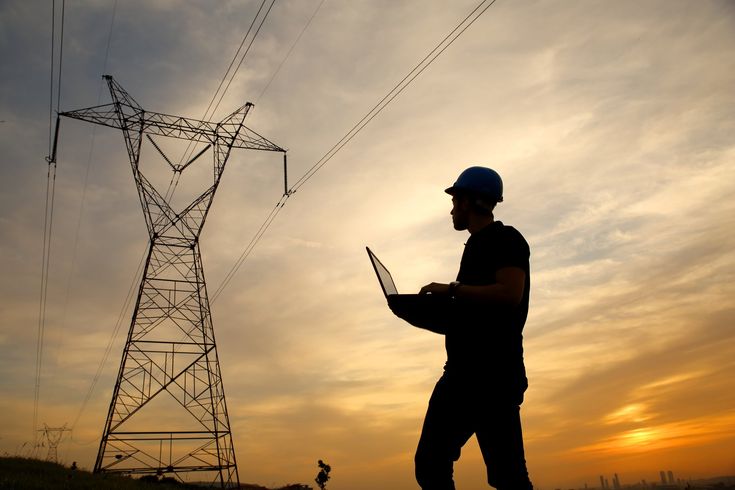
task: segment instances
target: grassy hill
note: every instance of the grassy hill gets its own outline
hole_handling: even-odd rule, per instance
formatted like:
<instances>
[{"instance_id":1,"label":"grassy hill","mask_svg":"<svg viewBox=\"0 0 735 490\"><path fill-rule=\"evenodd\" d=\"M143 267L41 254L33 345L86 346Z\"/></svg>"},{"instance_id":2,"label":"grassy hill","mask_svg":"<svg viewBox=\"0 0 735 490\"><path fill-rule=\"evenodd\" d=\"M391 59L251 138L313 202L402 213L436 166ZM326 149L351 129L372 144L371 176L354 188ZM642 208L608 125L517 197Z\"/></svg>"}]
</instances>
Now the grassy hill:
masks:
<instances>
[{"instance_id":1,"label":"grassy hill","mask_svg":"<svg viewBox=\"0 0 735 490\"><path fill-rule=\"evenodd\" d=\"M73 470L60 464L32 459L16 457L0 457L0 490L46 490L50 489L97 490L101 489L118 490L203 490L200 486L172 481L151 482L114 475L93 474L83 470ZM277 490L313 490L305 485L290 485ZM264 487L254 485L242 484L240 488L244 490L271 490Z\"/></svg>"}]
</instances>

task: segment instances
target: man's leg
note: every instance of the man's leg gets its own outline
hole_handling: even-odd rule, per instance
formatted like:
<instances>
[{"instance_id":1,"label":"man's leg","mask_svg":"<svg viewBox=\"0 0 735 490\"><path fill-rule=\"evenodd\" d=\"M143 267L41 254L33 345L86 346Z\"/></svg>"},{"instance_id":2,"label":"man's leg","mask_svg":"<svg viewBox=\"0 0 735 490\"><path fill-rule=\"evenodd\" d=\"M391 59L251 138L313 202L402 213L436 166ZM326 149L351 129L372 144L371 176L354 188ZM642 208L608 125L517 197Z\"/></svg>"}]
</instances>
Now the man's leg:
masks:
<instances>
[{"instance_id":1,"label":"man's leg","mask_svg":"<svg viewBox=\"0 0 735 490\"><path fill-rule=\"evenodd\" d=\"M454 490L453 473L453 463L459 459L462 447L473 433L470 416L462 409L464 405L461 392L452 386L444 375L438 382L431 397L424 422L421 436L415 456L415 471L417 481L423 490Z\"/></svg>"},{"instance_id":2,"label":"man's leg","mask_svg":"<svg viewBox=\"0 0 735 490\"><path fill-rule=\"evenodd\" d=\"M476 435L487 468L488 478L488 483L499 490L532 490L533 488L528 475L523 444L519 406L511 403L496 403L488 402L491 406L478 424Z\"/></svg>"}]
</instances>

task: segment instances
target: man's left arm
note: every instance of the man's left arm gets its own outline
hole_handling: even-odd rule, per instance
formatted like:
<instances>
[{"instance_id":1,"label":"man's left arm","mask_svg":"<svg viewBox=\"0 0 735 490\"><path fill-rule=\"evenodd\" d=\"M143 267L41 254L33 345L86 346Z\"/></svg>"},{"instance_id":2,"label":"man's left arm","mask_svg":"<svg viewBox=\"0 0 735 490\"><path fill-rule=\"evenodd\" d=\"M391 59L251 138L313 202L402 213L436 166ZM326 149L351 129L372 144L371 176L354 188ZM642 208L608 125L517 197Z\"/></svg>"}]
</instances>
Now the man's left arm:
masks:
<instances>
[{"instance_id":1,"label":"man's left arm","mask_svg":"<svg viewBox=\"0 0 735 490\"><path fill-rule=\"evenodd\" d=\"M454 285L439 283L431 283L421 288L420 294L432 294L449 295L452 288L451 294L456 298L475 303L507 306L514 307L519 305L522 301L525 286L526 274L522 268L513 266L499 268L496 272L496 283L488 285L469 285L460 283Z\"/></svg>"}]
</instances>

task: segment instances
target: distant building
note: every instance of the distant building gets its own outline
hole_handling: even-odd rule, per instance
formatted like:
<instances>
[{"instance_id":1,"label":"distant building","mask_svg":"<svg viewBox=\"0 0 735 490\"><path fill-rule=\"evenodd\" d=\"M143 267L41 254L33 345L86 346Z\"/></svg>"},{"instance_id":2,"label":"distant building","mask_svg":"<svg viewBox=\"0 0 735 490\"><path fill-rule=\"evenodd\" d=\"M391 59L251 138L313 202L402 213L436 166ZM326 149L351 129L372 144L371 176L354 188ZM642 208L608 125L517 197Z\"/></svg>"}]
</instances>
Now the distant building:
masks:
<instances>
[{"instance_id":1,"label":"distant building","mask_svg":"<svg viewBox=\"0 0 735 490\"><path fill-rule=\"evenodd\" d=\"M610 487L609 480L603 476L600 476L600 488L603 490L610 490Z\"/></svg>"},{"instance_id":2,"label":"distant building","mask_svg":"<svg viewBox=\"0 0 735 490\"><path fill-rule=\"evenodd\" d=\"M666 475L664 471L662 469L660 472L660 478L661 484L666 485L667 483Z\"/></svg>"},{"instance_id":3,"label":"distant building","mask_svg":"<svg viewBox=\"0 0 735 490\"><path fill-rule=\"evenodd\" d=\"M670 469L667 473L668 479L668 484L672 485L675 483L674 478L673 472Z\"/></svg>"}]
</instances>

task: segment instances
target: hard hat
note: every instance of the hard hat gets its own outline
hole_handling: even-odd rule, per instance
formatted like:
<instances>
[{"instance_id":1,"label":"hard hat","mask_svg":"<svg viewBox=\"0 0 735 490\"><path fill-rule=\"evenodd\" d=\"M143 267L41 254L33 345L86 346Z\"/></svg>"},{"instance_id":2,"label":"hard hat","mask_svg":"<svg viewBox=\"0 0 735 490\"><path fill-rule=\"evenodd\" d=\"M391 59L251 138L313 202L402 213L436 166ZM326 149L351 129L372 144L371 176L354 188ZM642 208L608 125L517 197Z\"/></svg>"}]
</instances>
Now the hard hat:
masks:
<instances>
[{"instance_id":1,"label":"hard hat","mask_svg":"<svg viewBox=\"0 0 735 490\"><path fill-rule=\"evenodd\" d=\"M466 169L459 176L453 186L446 189L445 192L451 195L454 195L460 192L466 192L481 197L485 197L497 202L503 202L503 184L500 175L495 171L486 167L474 166Z\"/></svg>"}]
</instances>

